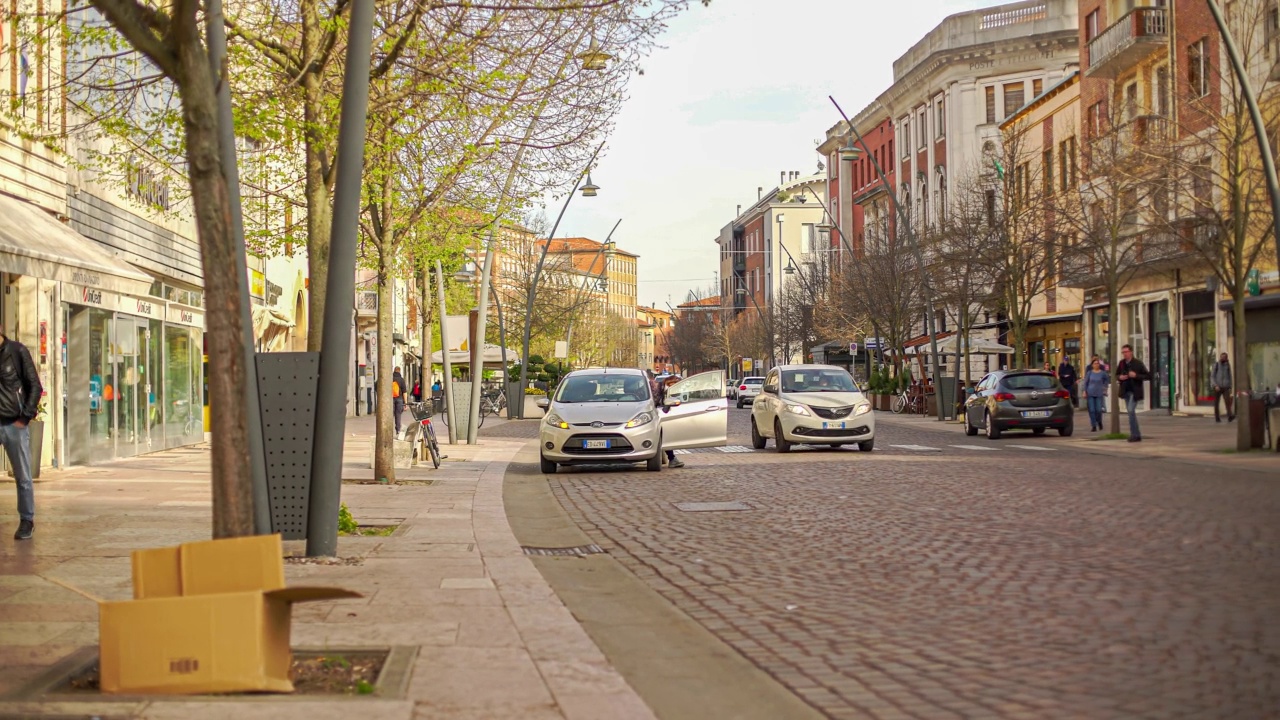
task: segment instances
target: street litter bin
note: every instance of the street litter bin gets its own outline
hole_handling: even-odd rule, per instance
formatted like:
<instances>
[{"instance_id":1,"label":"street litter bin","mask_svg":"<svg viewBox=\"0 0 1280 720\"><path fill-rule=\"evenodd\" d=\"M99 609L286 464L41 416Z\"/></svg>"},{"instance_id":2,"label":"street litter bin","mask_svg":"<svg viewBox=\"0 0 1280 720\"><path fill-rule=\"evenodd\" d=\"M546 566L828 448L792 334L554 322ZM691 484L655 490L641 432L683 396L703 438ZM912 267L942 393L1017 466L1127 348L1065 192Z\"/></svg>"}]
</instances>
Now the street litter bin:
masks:
<instances>
[{"instance_id":1,"label":"street litter bin","mask_svg":"<svg viewBox=\"0 0 1280 720\"><path fill-rule=\"evenodd\" d=\"M1250 439L1250 448L1263 448L1265 435L1264 432L1264 425L1266 417L1266 402L1262 399L1255 399L1250 397L1248 401L1249 405Z\"/></svg>"},{"instance_id":2,"label":"street litter bin","mask_svg":"<svg viewBox=\"0 0 1280 720\"><path fill-rule=\"evenodd\" d=\"M955 408L957 395L957 379L943 375L941 382L938 384L939 400L942 404L945 420L954 420L956 416Z\"/></svg>"}]
</instances>

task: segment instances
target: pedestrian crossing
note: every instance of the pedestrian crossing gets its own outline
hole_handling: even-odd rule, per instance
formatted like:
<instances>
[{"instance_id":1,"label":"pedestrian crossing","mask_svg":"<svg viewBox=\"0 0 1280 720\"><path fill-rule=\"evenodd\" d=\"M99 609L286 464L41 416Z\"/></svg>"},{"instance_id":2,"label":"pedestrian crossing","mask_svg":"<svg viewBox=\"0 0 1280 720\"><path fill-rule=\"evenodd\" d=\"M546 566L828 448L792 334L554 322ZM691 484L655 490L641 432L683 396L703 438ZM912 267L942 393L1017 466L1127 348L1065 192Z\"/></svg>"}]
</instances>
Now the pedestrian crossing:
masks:
<instances>
[{"instance_id":1,"label":"pedestrian crossing","mask_svg":"<svg viewBox=\"0 0 1280 720\"><path fill-rule=\"evenodd\" d=\"M1014 449L1038 452L1056 452L1060 449L1041 445L1000 443L989 445L959 444L950 444L940 447L915 444L891 444L887 447L914 453L933 453L942 452L947 448L951 448L979 453L994 452L1004 449ZM679 449L672 451L677 455L687 455L696 453L719 452L729 454L758 452L749 446L730 445L710 448L688 449Z\"/></svg>"}]
</instances>

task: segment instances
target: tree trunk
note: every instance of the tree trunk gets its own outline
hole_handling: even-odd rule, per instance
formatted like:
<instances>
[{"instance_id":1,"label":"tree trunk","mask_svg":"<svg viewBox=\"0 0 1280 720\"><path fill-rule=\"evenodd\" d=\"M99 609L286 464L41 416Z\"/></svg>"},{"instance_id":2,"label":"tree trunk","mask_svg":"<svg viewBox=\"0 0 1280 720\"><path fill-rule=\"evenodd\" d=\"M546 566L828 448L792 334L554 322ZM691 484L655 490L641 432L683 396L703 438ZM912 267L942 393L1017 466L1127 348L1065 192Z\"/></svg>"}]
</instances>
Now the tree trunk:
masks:
<instances>
[{"instance_id":1,"label":"tree trunk","mask_svg":"<svg viewBox=\"0 0 1280 720\"><path fill-rule=\"evenodd\" d=\"M309 278L308 313L309 319L307 349L311 352L320 352L323 334L323 322L332 226L332 199L325 175L325 168L322 159L322 141L309 130L306 134L305 191L307 210L307 242ZM308 128L321 121L317 111L321 103L320 79L308 71L302 80L307 99L303 106Z\"/></svg>"},{"instance_id":2,"label":"tree trunk","mask_svg":"<svg viewBox=\"0 0 1280 720\"><path fill-rule=\"evenodd\" d=\"M1119 312L1119 304L1117 294L1111 293L1108 308L1109 352L1109 361L1111 379L1110 394L1110 433L1115 436L1121 432L1120 415L1120 389L1119 380L1117 375L1119 362L1120 345L1117 341L1117 320Z\"/></svg>"},{"instance_id":3,"label":"tree trunk","mask_svg":"<svg viewBox=\"0 0 1280 720\"><path fill-rule=\"evenodd\" d=\"M1249 409L1250 398L1247 362L1247 345L1244 302L1245 298L1245 282L1238 282L1232 294L1234 303L1232 312L1233 334L1233 394L1235 395L1233 409L1235 413L1237 426L1236 449L1242 452L1251 450L1251 421Z\"/></svg>"},{"instance_id":4,"label":"tree trunk","mask_svg":"<svg viewBox=\"0 0 1280 720\"><path fill-rule=\"evenodd\" d=\"M216 94L207 52L197 29L189 26L184 17L175 18L174 32L178 50L179 77L175 79L182 95L187 164L202 260L206 302L206 340L209 350L208 385L210 397L212 449L211 453L213 537L222 538L254 534L253 507L247 424L240 401L247 376L245 345L252 340L246 337L241 322L241 300L236 269L228 192L220 161Z\"/></svg>"},{"instance_id":5,"label":"tree trunk","mask_svg":"<svg viewBox=\"0 0 1280 720\"><path fill-rule=\"evenodd\" d=\"M393 345L392 311L394 279L392 273L390 232L386 231L378 247L379 266L377 278L378 296L377 323L377 397L375 421L376 425L374 463L374 477L385 482L395 482L393 400L392 395L393 359L392 355Z\"/></svg>"}]
</instances>

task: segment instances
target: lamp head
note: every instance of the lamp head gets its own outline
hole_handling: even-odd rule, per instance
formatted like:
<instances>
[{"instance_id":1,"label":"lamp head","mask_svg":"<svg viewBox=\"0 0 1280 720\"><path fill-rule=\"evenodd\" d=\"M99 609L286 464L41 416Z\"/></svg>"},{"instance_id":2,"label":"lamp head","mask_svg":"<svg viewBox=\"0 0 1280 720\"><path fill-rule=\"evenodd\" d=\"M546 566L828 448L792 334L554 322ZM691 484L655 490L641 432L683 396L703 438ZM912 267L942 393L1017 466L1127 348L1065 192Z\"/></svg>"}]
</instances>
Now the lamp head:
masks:
<instances>
[{"instance_id":1,"label":"lamp head","mask_svg":"<svg viewBox=\"0 0 1280 720\"><path fill-rule=\"evenodd\" d=\"M590 173L588 173L586 182L581 188L582 195L585 197L596 197L600 188L593 183Z\"/></svg>"}]
</instances>

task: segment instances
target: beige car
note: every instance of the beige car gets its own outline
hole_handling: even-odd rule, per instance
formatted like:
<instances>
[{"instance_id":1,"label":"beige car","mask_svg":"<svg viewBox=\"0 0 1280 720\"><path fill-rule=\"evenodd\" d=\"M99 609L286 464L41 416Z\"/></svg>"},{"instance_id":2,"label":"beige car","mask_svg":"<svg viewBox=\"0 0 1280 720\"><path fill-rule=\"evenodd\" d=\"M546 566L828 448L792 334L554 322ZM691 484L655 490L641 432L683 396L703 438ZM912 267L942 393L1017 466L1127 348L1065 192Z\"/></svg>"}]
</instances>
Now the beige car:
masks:
<instances>
[{"instance_id":1,"label":"beige car","mask_svg":"<svg viewBox=\"0 0 1280 720\"><path fill-rule=\"evenodd\" d=\"M840 367L827 365L784 365L770 371L753 404L751 426L753 448L762 449L771 438L779 452L789 452L794 444L841 446L855 443L862 452L874 449L875 419L871 404L846 370Z\"/></svg>"}]
</instances>

